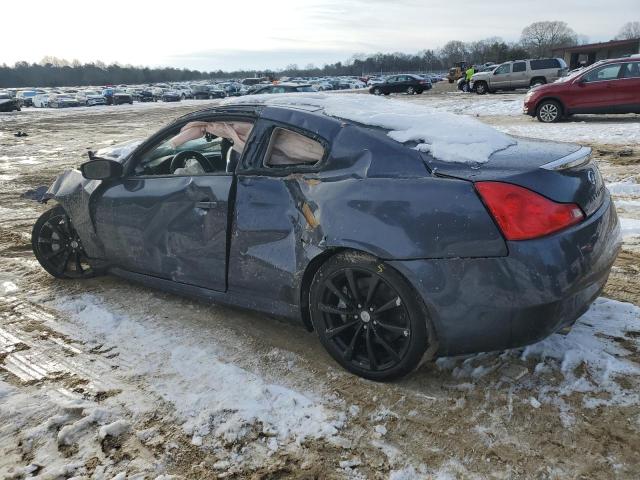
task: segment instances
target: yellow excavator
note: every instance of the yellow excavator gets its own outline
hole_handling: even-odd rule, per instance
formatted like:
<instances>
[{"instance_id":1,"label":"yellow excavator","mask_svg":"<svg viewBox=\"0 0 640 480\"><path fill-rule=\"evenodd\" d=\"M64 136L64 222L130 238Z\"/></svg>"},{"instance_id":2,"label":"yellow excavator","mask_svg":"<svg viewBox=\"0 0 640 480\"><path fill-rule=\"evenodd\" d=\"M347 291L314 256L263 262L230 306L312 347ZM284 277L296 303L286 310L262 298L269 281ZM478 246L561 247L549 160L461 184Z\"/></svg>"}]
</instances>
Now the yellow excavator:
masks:
<instances>
[{"instance_id":1,"label":"yellow excavator","mask_svg":"<svg viewBox=\"0 0 640 480\"><path fill-rule=\"evenodd\" d=\"M466 62L457 62L454 64L455 66L450 68L447 77L449 83L453 83L465 76L465 72L468 67L467 66Z\"/></svg>"}]
</instances>

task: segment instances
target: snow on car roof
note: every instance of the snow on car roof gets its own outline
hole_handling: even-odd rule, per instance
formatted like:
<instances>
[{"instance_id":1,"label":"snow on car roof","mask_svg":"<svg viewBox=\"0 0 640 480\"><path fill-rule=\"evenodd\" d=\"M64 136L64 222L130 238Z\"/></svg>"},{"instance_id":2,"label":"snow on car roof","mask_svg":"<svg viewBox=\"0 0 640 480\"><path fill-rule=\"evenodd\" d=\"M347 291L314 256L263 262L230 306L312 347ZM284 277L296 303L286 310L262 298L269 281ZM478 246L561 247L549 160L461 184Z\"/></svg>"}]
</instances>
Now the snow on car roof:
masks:
<instances>
[{"instance_id":1,"label":"snow on car roof","mask_svg":"<svg viewBox=\"0 0 640 480\"><path fill-rule=\"evenodd\" d=\"M246 103L279 106L313 106L322 109L326 115L388 130L388 136L399 142L417 142L416 150L429 153L438 160L461 163L486 163L492 154L517 143L515 139L488 126L472 118L461 116L408 102L358 94L289 93L285 94L255 95L224 100L225 105Z\"/></svg>"}]
</instances>

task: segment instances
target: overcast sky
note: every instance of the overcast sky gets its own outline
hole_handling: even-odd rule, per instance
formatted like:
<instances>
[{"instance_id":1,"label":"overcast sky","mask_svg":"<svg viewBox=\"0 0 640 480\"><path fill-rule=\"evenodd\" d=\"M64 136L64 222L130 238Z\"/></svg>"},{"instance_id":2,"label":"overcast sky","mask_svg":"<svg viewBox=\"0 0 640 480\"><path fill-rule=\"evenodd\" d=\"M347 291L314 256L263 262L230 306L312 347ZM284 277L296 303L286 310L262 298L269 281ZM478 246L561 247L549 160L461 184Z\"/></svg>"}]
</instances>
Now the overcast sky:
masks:
<instances>
[{"instance_id":1,"label":"overcast sky","mask_svg":"<svg viewBox=\"0 0 640 480\"><path fill-rule=\"evenodd\" d=\"M32 0L28 2L4 0L0 9L2 16L0 31L0 63L12 64L19 59L37 63L46 55L85 61L97 60L153 66L165 65L206 70L250 68L280 68L293 63L304 66L311 62L318 66L345 60L354 54L398 51L413 53L428 48L436 49L452 39L471 41L498 35L508 41L518 40L523 27L537 20L562 20L591 41L610 40L625 22L640 19L640 0L421 0L200 0L141 2L133 0L82 1L64 0Z\"/></svg>"}]
</instances>

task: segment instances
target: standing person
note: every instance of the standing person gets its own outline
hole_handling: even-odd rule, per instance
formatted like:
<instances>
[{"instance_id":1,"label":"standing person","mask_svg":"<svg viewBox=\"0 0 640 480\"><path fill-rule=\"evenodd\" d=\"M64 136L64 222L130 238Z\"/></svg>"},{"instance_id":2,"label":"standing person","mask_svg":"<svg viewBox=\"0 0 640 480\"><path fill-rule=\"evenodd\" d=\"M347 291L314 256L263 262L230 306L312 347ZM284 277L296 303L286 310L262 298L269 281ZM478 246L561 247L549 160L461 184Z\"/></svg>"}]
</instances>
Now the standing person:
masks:
<instances>
[{"instance_id":1,"label":"standing person","mask_svg":"<svg viewBox=\"0 0 640 480\"><path fill-rule=\"evenodd\" d=\"M475 74L475 70L473 66L473 65L466 70L465 74L466 90L464 90L468 92L472 90L470 84L472 76Z\"/></svg>"}]
</instances>

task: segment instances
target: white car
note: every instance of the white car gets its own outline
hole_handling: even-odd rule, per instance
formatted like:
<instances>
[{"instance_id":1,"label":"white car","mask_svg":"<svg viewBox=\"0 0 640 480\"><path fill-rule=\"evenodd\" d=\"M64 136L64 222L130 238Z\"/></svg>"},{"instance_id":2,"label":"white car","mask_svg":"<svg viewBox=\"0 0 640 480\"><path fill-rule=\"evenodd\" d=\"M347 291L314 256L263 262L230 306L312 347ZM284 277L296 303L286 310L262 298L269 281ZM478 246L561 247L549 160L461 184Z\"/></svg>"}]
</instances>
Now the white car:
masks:
<instances>
[{"instance_id":1,"label":"white car","mask_svg":"<svg viewBox=\"0 0 640 480\"><path fill-rule=\"evenodd\" d=\"M38 94L34 96L32 100L33 102L33 107L42 108L48 108L49 94L44 93L46 94Z\"/></svg>"},{"instance_id":2,"label":"white car","mask_svg":"<svg viewBox=\"0 0 640 480\"><path fill-rule=\"evenodd\" d=\"M193 93L191 89L192 88L181 86L176 86L173 90L179 93L181 97L183 100L187 98L193 98Z\"/></svg>"},{"instance_id":3,"label":"white car","mask_svg":"<svg viewBox=\"0 0 640 480\"><path fill-rule=\"evenodd\" d=\"M333 90L333 87L331 83L327 81L316 81L311 84L319 91Z\"/></svg>"},{"instance_id":4,"label":"white car","mask_svg":"<svg viewBox=\"0 0 640 480\"><path fill-rule=\"evenodd\" d=\"M106 105L106 99L99 92L91 90L86 90L77 93L76 98L81 105L91 106L100 105Z\"/></svg>"}]
</instances>

